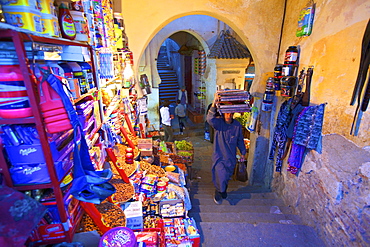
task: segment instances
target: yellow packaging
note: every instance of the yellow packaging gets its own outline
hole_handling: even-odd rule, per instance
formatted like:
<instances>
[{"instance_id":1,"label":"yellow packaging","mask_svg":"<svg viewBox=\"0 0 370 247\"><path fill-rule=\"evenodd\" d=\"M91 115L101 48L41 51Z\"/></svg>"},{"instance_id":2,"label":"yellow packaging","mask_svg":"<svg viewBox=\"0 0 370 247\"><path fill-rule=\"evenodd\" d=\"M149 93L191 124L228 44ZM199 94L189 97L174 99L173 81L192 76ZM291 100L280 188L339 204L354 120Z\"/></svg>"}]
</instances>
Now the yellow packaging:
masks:
<instances>
[{"instance_id":1,"label":"yellow packaging","mask_svg":"<svg viewBox=\"0 0 370 247\"><path fill-rule=\"evenodd\" d=\"M51 36L60 37L60 31L57 17L53 15L49 14L45 14L41 13L41 17L43 32L41 33L46 34L47 34Z\"/></svg>"},{"instance_id":2,"label":"yellow packaging","mask_svg":"<svg viewBox=\"0 0 370 247\"><path fill-rule=\"evenodd\" d=\"M4 7L28 7L35 10L40 10L40 6L37 0L0 0L1 5Z\"/></svg>"},{"instance_id":3,"label":"yellow packaging","mask_svg":"<svg viewBox=\"0 0 370 247\"><path fill-rule=\"evenodd\" d=\"M55 1L51 0L41 0L40 5L40 12L43 14L50 14L55 15L55 9L53 3Z\"/></svg>"},{"instance_id":4,"label":"yellow packaging","mask_svg":"<svg viewBox=\"0 0 370 247\"><path fill-rule=\"evenodd\" d=\"M31 7L19 6L3 6L3 14L6 21L6 23L10 24L10 25L25 29L36 32L40 32L40 34L43 30L42 29L41 16L40 12L36 10Z\"/></svg>"}]
</instances>

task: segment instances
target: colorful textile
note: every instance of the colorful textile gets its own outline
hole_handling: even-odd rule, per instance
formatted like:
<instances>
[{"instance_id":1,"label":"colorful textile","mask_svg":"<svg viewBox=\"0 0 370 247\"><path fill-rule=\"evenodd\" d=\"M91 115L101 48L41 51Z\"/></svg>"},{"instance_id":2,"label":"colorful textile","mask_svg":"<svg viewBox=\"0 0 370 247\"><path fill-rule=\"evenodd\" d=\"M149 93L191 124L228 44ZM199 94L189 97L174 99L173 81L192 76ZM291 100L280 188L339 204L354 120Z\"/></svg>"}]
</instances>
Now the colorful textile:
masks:
<instances>
[{"instance_id":1,"label":"colorful textile","mask_svg":"<svg viewBox=\"0 0 370 247\"><path fill-rule=\"evenodd\" d=\"M286 131L290 122L291 106L292 99L289 99L282 103L280 110L278 114L277 120L274 132L272 144L269 155L269 159L273 161L275 154L276 149L277 150L276 161L276 165L275 163L276 168L276 172L281 172L281 169L283 161L283 157L285 150L286 143L288 138L287 139Z\"/></svg>"},{"instance_id":2,"label":"colorful textile","mask_svg":"<svg viewBox=\"0 0 370 247\"><path fill-rule=\"evenodd\" d=\"M324 114L325 104L323 104L316 106L311 106L307 107L296 124L294 133L293 143L301 145L307 148L316 150L321 139L322 127Z\"/></svg>"},{"instance_id":3,"label":"colorful textile","mask_svg":"<svg viewBox=\"0 0 370 247\"><path fill-rule=\"evenodd\" d=\"M32 231L40 221L46 212L47 208L34 199L20 192L6 186L0 185L0 246L9 247L18 247L25 246L25 243Z\"/></svg>"},{"instance_id":4,"label":"colorful textile","mask_svg":"<svg viewBox=\"0 0 370 247\"><path fill-rule=\"evenodd\" d=\"M320 104L322 105L305 107L300 113L294 126L294 128L291 151L288 160L288 170L293 174L297 174L304 160L304 157L308 149L312 149L317 150L321 145L321 140L322 128L324 112L325 104Z\"/></svg>"}]
</instances>

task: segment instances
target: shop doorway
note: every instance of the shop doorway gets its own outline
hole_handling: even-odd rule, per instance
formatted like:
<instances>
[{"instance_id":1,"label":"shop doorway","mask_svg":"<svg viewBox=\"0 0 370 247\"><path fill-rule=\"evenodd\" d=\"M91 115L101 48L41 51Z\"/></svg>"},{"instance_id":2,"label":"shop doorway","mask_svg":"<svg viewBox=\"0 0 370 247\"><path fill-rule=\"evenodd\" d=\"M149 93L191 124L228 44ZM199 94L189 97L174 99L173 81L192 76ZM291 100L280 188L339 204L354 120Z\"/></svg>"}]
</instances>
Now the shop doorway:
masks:
<instances>
[{"instance_id":1,"label":"shop doorway","mask_svg":"<svg viewBox=\"0 0 370 247\"><path fill-rule=\"evenodd\" d=\"M188 104L191 105L192 105L192 97L189 96L194 93L193 91L192 80L193 76L192 75L193 71L192 70L192 57L190 56L184 56L184 85L187 92L188 93L187 98L188 96Z\"/></svg>"}]
</instances>

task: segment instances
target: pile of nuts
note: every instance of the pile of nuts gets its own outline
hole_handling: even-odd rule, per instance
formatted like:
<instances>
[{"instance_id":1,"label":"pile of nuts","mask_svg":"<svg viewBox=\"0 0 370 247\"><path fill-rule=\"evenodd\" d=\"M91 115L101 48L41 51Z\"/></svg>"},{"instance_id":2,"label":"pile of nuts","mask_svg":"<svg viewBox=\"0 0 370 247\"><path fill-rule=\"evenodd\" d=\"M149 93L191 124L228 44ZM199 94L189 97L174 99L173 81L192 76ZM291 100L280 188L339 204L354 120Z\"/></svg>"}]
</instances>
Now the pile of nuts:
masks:
<instances>
[{"instance_id":1,"label":"pile of nuts","mask_svg":"<svg viewBox=\"0 0 370 247\"><path fill-rule=\"evenodd\" d=\"M122 202L126 202L129 200L133 197L135 192L134 190L134 186L130 183L126 183L121 179L111 179L110 182L116 188L116 192L114 195L114 201L122 203Z\"/></svg>"},{"instance_id":2,"label":"pile of nuts","mask_svg":"<svg viewBox=\"0 0 370 247\"><path fill-rule=\"evenodd\" d=\"M162 177L166 176L164 169L159 166L153 165L145 161L141 161L139 162L140 170L142 171L146 171L148 175L149 174L156 175L158 177Z\"/></svg>"},{"instance_id":3,"label":"pile of nuts","mask_svg":"<svg viewBox=\"0 0 370 247\"><path fill-rule=\"evenodd\" d=\"M95 206L102 216L102 220L106 226L112 228L122 226L126 226L126 218L123 210L118 206L112 203L104 201L100 204L95 204ZM80 232L97 231L102 237L103 233L94 222L92 218L86 213L82 217L79 228L78 227L77 232Z\"/></svg>"}]
</instances>

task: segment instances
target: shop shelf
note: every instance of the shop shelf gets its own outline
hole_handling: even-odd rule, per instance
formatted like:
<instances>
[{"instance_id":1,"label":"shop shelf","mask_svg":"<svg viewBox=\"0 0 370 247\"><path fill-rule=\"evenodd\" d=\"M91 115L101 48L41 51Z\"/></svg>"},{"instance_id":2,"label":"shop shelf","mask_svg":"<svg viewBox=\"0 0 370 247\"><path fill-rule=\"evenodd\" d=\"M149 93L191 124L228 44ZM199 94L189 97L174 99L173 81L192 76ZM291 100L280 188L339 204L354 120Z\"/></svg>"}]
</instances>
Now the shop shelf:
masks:
<instances>
[{"instance_id":1,"label":"shop shelf","mask_svg":"<svg viewBox=\"0 0 370 247\"><path fill-rule=\"evenodd\" d=\"M18 59L20 68L22 72L33 117L8 119L0 119L0 124L34 124L38 134L51 182L43 184L15 186L12 181L7 162L4 156L3 145L0 141L0 171L4 176L5 184L8 186L20 191L40 189L52 189L54 194L56 203L55 207L60 217L60 223L54 226L62 229L57 238L49 237L39 238L39 234L34 238L31 236L27 244L34 246L53 244L63 242L72 242L74 234L83 214L83 210L78 202L71 212L73 218L70 217L69 213L66 209L64 203L65 192L61 189L61 182L63 179L57 173L48 140L48 134L47 134L39 103L39 96L34 79L30 76L31 72L24 43L29 41L34 42L59 45L69 47L73 46L86 47L90 54L90 59L92 63L92 70L95 72L94 53L93 48L86 43L59 38L50 37L26 30L14 27L8 24L0 23L0 41L8 41L13 42ZM95 93L98 89L93 89L84 95L75 102ZM92 137L100 129L101 123L100 122L93 131ZM44 228L50 229L54 224L44 224ZM93 79L97 83L96 73L93 74ZM65 176L71 168L65 171ZM40 231L43 229L38 229L35 231Z\"/></svg>"}]
</instances>

